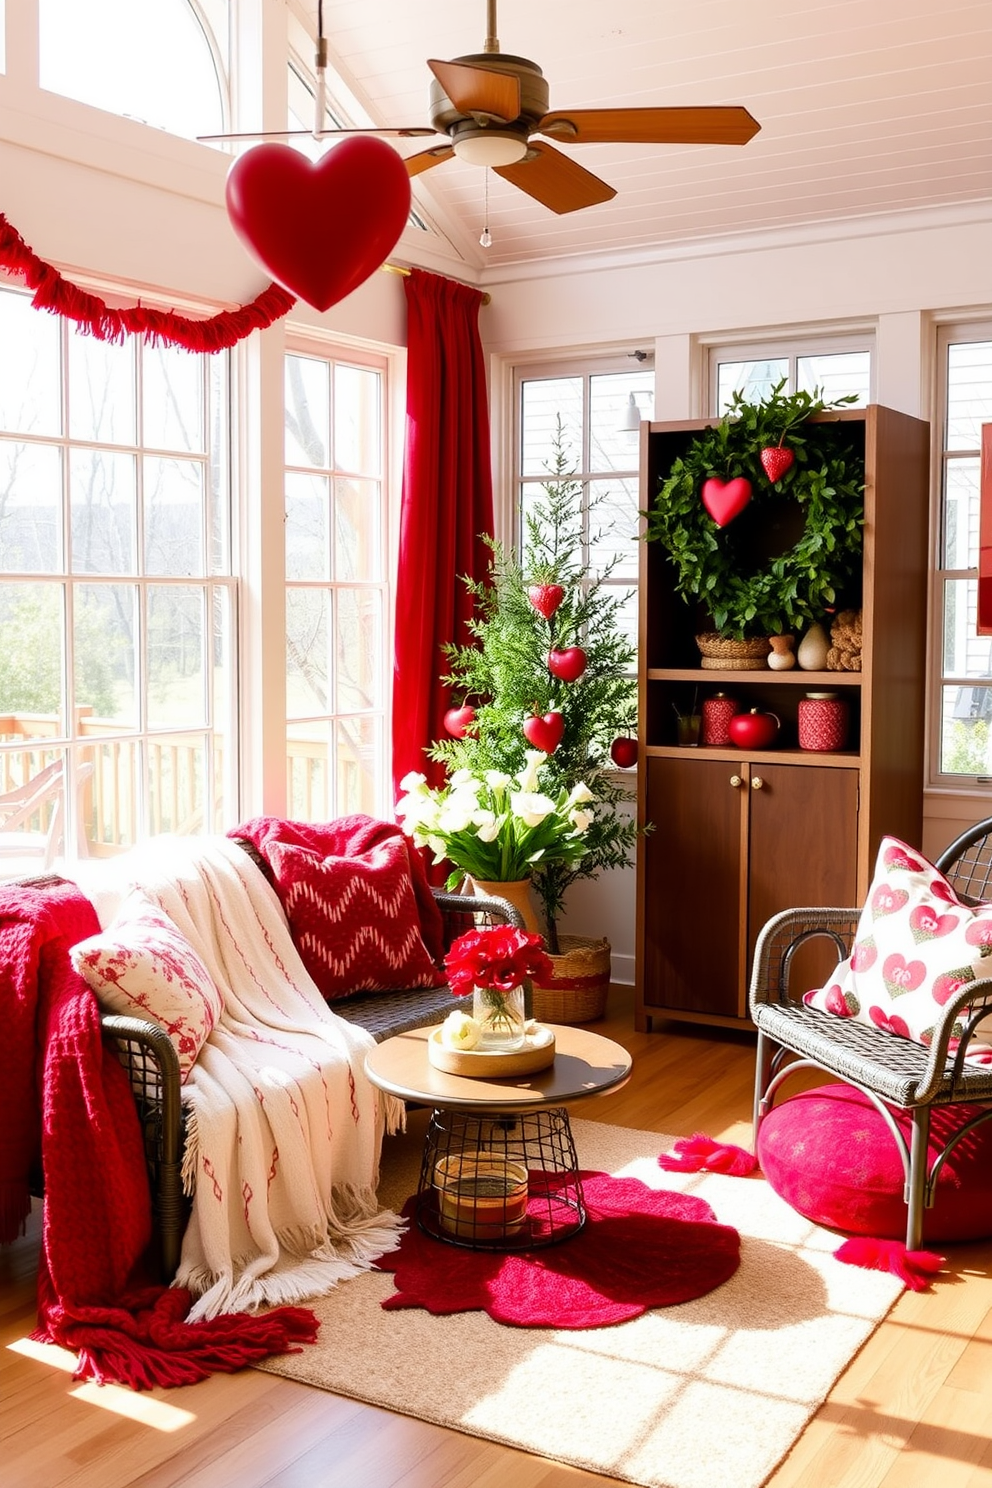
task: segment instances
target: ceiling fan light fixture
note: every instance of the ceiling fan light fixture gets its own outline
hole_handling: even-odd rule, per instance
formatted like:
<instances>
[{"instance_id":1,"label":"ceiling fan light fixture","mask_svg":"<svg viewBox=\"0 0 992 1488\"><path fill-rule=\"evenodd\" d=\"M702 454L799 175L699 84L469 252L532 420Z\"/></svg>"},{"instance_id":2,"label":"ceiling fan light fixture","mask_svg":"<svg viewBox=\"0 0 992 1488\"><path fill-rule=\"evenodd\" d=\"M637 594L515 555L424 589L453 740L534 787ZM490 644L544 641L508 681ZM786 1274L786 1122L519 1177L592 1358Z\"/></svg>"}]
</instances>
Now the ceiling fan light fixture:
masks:
<instances>
[{"instance_id":1,"label":"ceiling fan light fixture","mask_svg":"<svg viewBox=\"0 0 992 1488\"><path fill-rule=\"evenodd\" d=\"M490 168L515 164L524 159L528 150L527 141L516 134L487 129L483 131L462 134L451 142L456 157L472 165Z\"/></svg>"}]
</instances>

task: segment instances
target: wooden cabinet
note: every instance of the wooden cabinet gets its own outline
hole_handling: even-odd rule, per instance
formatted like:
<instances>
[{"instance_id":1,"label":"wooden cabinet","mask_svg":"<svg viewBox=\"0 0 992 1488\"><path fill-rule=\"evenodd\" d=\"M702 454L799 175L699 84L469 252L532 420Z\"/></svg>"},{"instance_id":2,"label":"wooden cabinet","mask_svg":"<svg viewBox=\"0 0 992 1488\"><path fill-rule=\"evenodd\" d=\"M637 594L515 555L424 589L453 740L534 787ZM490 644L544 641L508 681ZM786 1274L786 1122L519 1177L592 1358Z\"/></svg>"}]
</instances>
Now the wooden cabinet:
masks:
<instances>
[{"instance_id":1,"label":"wooden cabinet","mask_svg":"<svg viewBox=\"0 0 992 1488\"><path fill-rule=\"evenodd\" d=\"M638 820L654 825L638 846L636 1026L649 1030L657 1018L747 1026L747 988L755 939L769 916L792 905L858 904L866 893L879 841L888 832L919 846L922 828L924 692L928 531L929 425L876 406L829 416L851 423L864 448L866 470L864 548L860 591L846 598L862 607L863 643L861 672L702 670L694 636L709 627L703 612L674 593L674 572L661 543L642 544L639 653L640 753L638 769ZM758 706L776 712L783 726L772 748L744 752L732 746L685 748L676 743L676 715L718 691L735 697L742 711ZM849 705L850 729L845 751L829 755L798 748L798 705L806 692L837 691ZM669 466L699 423L641 425L641 506L647 507ZM798 974L816 986L836 959L822 948L808 951Z\"/></svg>"}]
</instances>

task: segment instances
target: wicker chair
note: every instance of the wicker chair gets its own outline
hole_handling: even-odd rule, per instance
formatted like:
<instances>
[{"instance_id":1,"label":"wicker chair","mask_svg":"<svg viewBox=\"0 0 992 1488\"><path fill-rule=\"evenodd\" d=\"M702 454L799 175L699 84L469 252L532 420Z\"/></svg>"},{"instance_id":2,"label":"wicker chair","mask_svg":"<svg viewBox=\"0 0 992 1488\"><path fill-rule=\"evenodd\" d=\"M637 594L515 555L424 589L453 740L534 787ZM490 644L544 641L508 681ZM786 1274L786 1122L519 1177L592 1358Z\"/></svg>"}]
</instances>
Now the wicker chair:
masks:
<instances>
[{"instance_id":1,"label":"wicker chair","mask_svg":"<svg viewBox=\"0 0 992 1488\"><path fill-rule=\"evenodd\" d=\"M950 998L942 1008L930 1047L805 1006L800 999L805 987L790 985L793 959L800 947L817 937L827 937L836 949L838 961L851 953L861 911L853 908L797 908L778 914L767 922L758 939L750 988L750 1014L758 1030L752 1138L756 1149L759 1127L784 1082L799 1070L821 1070L861 1091L882 1115L899 1149L905 1177L906 1245L911 1250L920 1246L924 1210L933 1204L937 1177L951 1150L970 1130L992 1116L992 1104L972 1117L929 1162L931 1111L938 1106L992 1103L992 1067L964 1061L966 1049L977 1024L992 1011L992 978L973 982ZM958 836L935 863L965 904L976 905L992 899L992 816ZM970 1009L964 1034L955 1052L948 1052L953 1026L963 1009ZM911 1114L911 1140L907 1142L894 1121L890 1106Z\"/></svg>"}]
</instances>

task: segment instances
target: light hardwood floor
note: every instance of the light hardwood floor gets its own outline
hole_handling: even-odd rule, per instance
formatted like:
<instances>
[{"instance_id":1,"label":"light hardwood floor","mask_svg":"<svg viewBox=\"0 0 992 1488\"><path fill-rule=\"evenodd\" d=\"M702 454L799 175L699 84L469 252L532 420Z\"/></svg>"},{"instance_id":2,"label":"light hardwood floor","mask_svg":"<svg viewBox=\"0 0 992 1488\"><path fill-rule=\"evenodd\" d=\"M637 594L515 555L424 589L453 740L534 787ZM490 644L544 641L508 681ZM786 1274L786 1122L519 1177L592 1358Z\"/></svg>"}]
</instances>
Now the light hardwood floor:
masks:
<instances>
[{"instance_id":1,"label":"light hardwood floor","mask_svg":"<svg viewBox=\"0 0 992 1488\"><path fill-rule=\"evenodd\" d=\"M40 1215L34 1215L26 1238L0 1251L0 1482L3 1488L340 1488L603 1488L616 1482L250 1369L184 1389L138 1394L74 1383L71 1356L30 1343ZM769 1483L774 1488L992 1488L992 1246L992 1242L951 1248L946 1269L930 1293L906 1293L838 1382L830 1397ZM650 1036L634 1033L630 989L614 988L606 1018L591 1026L625 1044L634 1055L634 1076L622 1090L582 1106L581 1117L673 1134L700 1132L748 1143L754 1041L744 1034L674 1025ZM406 1137L388 1140L418 1141L420 1128L414 1121Z\"/></svg>"}]
</instances>

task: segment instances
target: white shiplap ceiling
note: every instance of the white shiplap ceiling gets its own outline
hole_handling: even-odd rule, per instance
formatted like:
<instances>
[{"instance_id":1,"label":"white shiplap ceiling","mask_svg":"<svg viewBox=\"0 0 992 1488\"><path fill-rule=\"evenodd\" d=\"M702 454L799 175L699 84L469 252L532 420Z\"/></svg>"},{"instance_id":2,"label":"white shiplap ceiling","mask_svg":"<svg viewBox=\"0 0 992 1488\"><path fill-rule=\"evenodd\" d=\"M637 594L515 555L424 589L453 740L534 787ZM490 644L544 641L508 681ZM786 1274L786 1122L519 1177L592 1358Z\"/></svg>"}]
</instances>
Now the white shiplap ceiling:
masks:
<instances>
[{"instance_id":1,"label":"white shiplap ceiling","mask_svg":"<svg viewBox=\"0 0 992 1488\"><path fill-rule=\"evenodd\" d=\"M541 67L549 84L551 108L742 103L763 127L745 147L583 145L559 148L618 189L613 201L559 217L492 173L453 159L414 180L415 201L466 263L477 269L615 251L638 251L725 236L953 204L992 204L992 0L617 0L499 0L497 33L502 51L528 57ZM378 126L428 124L429 57L448 59L484 50L486 0L323 0L329 60ZM478 247L488 174L491 249ZM406 156L426 147L427 140L394 141ZM317 0L303 0L315 32Z\"/></svg>"}]
</instances>

